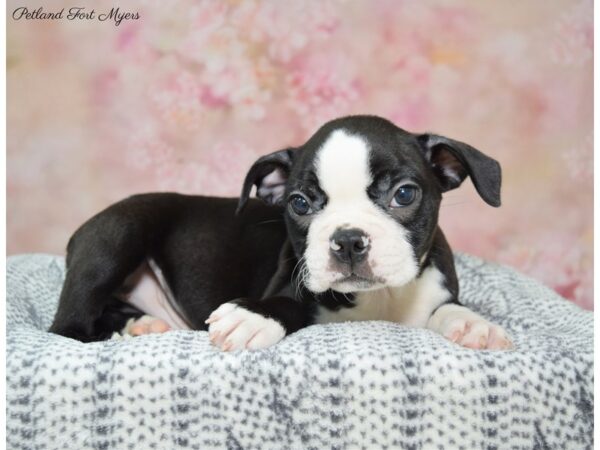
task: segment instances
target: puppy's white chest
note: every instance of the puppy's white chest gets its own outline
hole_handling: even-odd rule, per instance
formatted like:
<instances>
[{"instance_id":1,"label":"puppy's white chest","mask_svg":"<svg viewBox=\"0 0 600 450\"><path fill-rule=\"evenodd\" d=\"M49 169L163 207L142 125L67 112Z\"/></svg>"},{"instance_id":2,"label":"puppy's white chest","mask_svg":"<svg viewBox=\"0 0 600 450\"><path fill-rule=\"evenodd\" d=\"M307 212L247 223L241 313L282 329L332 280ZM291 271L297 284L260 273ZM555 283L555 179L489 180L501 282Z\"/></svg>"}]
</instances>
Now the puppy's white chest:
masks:
<instances>
[{"instance_id":1,"label":"puppy's white chest","mask_svg":"<svg viewBox=\"0 0 600 450\"><path fill-rule=\"evenodd\" d=\"M431 266L423 271L420 277L403 286L384 288L378 290L359 292L355 297L355 306L350 308L341 308L335 312L324 307L319 307L316 322L321 323L372 320L383 320L395 322L414 327L425 327L430 316L435 309L450 298L450 294L444 285L444 278L437 268Z\"/></svg>"}]
</instances>

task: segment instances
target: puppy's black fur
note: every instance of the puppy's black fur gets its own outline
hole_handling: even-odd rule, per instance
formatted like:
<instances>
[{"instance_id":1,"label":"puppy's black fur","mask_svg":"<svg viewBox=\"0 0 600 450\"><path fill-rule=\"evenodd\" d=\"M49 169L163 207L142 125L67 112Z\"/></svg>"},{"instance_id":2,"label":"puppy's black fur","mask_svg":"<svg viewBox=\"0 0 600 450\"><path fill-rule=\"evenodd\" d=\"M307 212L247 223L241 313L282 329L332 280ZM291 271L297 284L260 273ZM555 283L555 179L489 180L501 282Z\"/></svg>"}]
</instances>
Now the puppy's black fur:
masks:
<instances>
[{"instance_id":1,"label":"puppy's black fur","mask_svg":"<svg viewBox=\"0 0 600 450\"><path fill-rule=\"evenodd\" d=\"M260 299L277 271L286 233L281 208L267 205L257 200L250 201L243 215L235 216L238 199L215 198L164 193L133 196L115 204L93 217L79 228L71 238L67 250L67 274L55 319L50 331L84 341L104 339L123 327L128 318L141 315L134 307L115 298L115 294L128 276L148 258L153 258L161 268L177 301L178 310L193 329L206 329L204 321L212 311L224 302L236 299ZM116 321L116 311L122 312Z\"/></svg>"},{"instance_id":2,"label":"puppy's black fur","mask_svg":"<svg viewBox=\"0 0 600 450\"><path fill-rule=\"evenodd\" d=\"M417 135L404 131L384 119L370 116L352 116L328 122L301 147L279 151L261 158L251 168L246 178L240 200L164 193L136 195L111 206L82 225L70 239L67 249L67 274L56 315L50 331L84 341L102 340L121 329L129 318L141 316L142 312L115 297L129 274L150 258L159 265L175 298L175 308L192 329L205 330L204 320L222 303L234 301L249 310L277 320L283 325L288 334L313 323L317 304L333 309L353 307L352 295L343 295L330 290L315 296L304 287L297 276L306 245L308 218L296 216L286 203L290 193L301 188L316 209L327 205L327 196L320 188L312 167L315 154L332 131L340 128L366 138L371 148L371 169L374 180L367 193L371 201L386 211L391 188L397 180L407 176L418 181L422 197L414 207L388 213L408 230L410 242L422 270L433 263L443 275L446 289L451 293L449 302L458 302L458 285L451 251L437 223L441 193L458 186L469 175L484 200L495 207L500 205L500 168L498 163L466 144L431 134ZM279 173L280 186L265 182L268 174ZM262 201L249 199L253 185Z\"/></svg>"}]
</instances>

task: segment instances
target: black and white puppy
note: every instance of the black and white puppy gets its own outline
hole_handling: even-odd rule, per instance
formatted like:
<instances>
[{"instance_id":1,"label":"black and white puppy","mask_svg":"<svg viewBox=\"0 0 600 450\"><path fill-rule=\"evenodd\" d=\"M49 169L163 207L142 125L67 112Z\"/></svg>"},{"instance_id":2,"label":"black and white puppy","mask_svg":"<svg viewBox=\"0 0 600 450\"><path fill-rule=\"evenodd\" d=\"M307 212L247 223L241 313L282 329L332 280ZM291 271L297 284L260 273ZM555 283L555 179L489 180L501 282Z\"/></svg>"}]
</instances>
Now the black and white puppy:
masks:
<instances>
[{"instance_id":1,"label":"black and white puppy","mask_svg":"<svg viewBox=\"0 0 600 450\"><path fill-rule=\"evenodd\" d=\"M487 349L508 349L512 345L505 331L460 304L452 253L437 223L442 193L455 188L469 175L482 199L492 206L500 206L501 169L498 163L467 144L432 134L416 135L403 130L383 118L371 116L351 116L331 121L319 129L304 145L275 152L258 159L246 176L240 200L163 193L138 195L116 203L92 218L76 231L68 244L66 277L56 317L49 331L86 341L105 339L123 328L133 334L184 328L209 331L211 342L223 350L255 349L271 346L287 335L311 324L352 320L388 320L414 327L426 327L465 347ZM261 200L248 199L254 185Z\"/></svg>"}]
</instances>

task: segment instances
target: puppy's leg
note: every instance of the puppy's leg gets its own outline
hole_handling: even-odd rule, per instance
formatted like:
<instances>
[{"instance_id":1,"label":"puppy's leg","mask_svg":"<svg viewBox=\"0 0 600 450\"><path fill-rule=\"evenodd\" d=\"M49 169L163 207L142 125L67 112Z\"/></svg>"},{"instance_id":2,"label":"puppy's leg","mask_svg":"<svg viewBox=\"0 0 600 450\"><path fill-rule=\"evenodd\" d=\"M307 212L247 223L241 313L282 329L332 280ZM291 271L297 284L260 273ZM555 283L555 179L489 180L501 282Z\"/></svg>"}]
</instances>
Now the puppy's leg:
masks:
<instances>
[{"instance_id":1,"label":"puppy's leg","mask_svg":"<svg viewBox=\"0 0 600 450\"><path fill-rule=\"evenodd\" d=\"M125 279L144 259L144 249L138 225L120 214L112 214L105 212L93 218L81 227L70 240L67 255L67 271L56 314L49 331L86 342L104 339L108 331L105 326L98 327L97 321L100 321L106 308L113 300L113 296ZM119 330L115 327L112 331Z\"/></svg>"},{"instance_id":2,"label":"puppy's leg","mask_svg":"<svg viewBox=\"0 0 600 450\"><path fill-rule=\"evenodd\" d=\"M453 303L449 303L439 307L428 321L427 328L434 330L453 342L468 348L477 349L505 350L513 347L511 342L506 332L499 326L491 323L466 307Z\"/></svg>"},{"instance_id":3,"label":"puppy's leg","mask_svg":"<svg viewBox=\"0 0 600 450\"><path fill-rule=\"evenodd\" d=\"M277 343L287 335L309 324L311 315L311 311L308 305L288 297L272 297L258 301L254 301L243 299L223 304L214 311L205 322L209 325L209 336L211 343L224 351L232 351L246 349L252 350L266 348Z\"/></svg>"}]
</instances>

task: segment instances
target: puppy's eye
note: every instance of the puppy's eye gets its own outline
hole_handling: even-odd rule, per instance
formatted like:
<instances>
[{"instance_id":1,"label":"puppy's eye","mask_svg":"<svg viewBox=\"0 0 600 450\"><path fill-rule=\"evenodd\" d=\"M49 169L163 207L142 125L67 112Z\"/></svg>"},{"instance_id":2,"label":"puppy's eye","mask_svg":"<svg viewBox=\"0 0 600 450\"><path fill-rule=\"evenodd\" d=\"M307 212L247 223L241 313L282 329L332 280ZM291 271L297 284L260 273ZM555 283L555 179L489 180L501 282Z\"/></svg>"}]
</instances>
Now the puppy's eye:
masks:
<instances>
[{"instance_id":1,"label":"puppy's eye","mask_svg":"<svg viewBox=\"0 0 600 450\"><path fill-rule=\"evenodd\" d=\"M396 208L410 205L415 200L417 192L416 186L410 185L404 185L399 187L394 196L391 202L390 207Z\"/></svg>"},{"instance_id":2,"label":"puppy's eye","mask_svg":"<svg viewBox=\"0 0 600 450\"><path fill-rule=\"evenodd\" d=\"M289 203L294 212L299 215L305 215L310 213L311 209L309 204L307 200L302 196L298 194L290 196Z\"/></svg>"}]
</instances>

